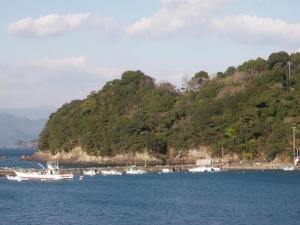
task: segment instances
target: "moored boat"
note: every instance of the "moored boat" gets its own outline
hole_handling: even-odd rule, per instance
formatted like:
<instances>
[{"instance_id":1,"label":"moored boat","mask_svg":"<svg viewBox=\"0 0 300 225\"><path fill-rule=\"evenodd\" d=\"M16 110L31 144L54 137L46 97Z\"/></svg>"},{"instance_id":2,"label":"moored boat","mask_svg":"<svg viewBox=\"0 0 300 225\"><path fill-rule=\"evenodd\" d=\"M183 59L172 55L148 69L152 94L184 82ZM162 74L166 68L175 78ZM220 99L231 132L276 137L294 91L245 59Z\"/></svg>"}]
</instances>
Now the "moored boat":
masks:
<instances>
[{"instance_id":1,"label":"moored boat","mask_svg":"<svg viewBox=\"0 0 300 225\"><path fill-rule=\"evenodd\" d=\"M84 176L85 175L92 176L96 175L96 171L94 170L90 170L86 171L83 171Z\"/></svg>"},{"instance_id":2,"label":"moored boat","mask_svg":"<svg viewBox=\"0 0 300 225\"><path fill-rule=\"evenodd\" d=\"M217 167L213 167L199 166L200 167L196 167L194 168L188 169L188 171L193 173L204 172L220 172L221 170L221 169Z\"/></svg>"},{"instance_id":3,"label":"moored boat","mask_svg":"<svg viewBox=\"0 0 300 225\"><path fill-rule=\"evenodd\" d=\"M172 171L168 168L163 168L161 171L161 173L171 173Z\"/></svg>"},{"instance_id":4,"label":"moored boat","mask_svg":"<svg viewBox=\"0 0 300 225\"><path fill-rule=\"evenodd\" d=\"M283 170L286 171L294 171L296 169L293 167L284 167Z\"/></svg>"},{"instance_id":5,"label":"moored boat","mask_svg":"<svg viewBox=\"0 0 300 225\"><path fill-rule=\"evenodd\" d=\"M104 170L100 172L103 174L101 175L122 175L122 172L121 172L114 170Z\"/></svg>"},{"instance_id":6,"label":"moored boat","mask_svg":"<svg viewBox=\"0 0 300 225\"><path fill-rule=\"evenodd\" d=\"M134 166L132 166L127 169L126 170L126 174L133 175L137 175L144 174L147 172L141 169L138 169Z\"/></svg>"},{"instance_id":7,"label":"moored boat","mask_svg":"<svg viewBox=\"0 0 300 225\"><path fill-rule=\"evenodd\" d=\"M16 176L7 175L6 177L8 180L19 181L19 182L25 180L29 180L25 178L23 178Z\"/></svg>"},{"instance_id":8,"label":"moored boat","mask_svg":"<svg viewBox=\"0 0 300 225\"><path fill-rule=\"evenodd\" d=\"M25 180L31 180L50 181L60 180L69 179L73 179L74 175L72 173L68 174L60 174L60 170L57 162L48 162L47 164L47 168L43 167L43 169L44 170L35 172L36 171L26 171L14 170L14 174L15 172L16 176L7 176L7 179L12 180L20 181Z\"/></svg>"}]
</instances>

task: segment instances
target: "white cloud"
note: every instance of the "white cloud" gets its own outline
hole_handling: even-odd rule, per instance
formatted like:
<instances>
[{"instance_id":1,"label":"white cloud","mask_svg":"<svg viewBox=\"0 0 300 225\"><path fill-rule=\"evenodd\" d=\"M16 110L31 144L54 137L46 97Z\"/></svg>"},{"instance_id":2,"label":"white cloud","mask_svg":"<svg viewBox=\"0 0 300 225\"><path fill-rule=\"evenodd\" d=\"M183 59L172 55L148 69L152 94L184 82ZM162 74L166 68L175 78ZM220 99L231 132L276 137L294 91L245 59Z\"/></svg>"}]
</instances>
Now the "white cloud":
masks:
<instances>
[{"instance_id":1,"label":"white cloud","mask_svg":"<svg viewBox=\"0 0 300 225\"><path fill-rule=\"evenodd\" d=\"M242 15L228 16L221 19L213 19L211 22L211 27L213 31L229 38L243 42L251 43L255 42L262 43L274 42L278 43L283 42L287 42L286 45L300 44L300 23L291 24L283 20L279 19L266 18L250 15L240 14Z\"/></svg>"},{"instance_id":2,"label":"white cloud","mask_svg":"<svg viewBox=\"0 0 300 225\"><path fill-rule=\"evenodd\" d=\"M108 17L101 17L94 15L91 13L81 13L77 14L64 14L66 15L53 14L47 15L36 19L30 18L25 18L12 23L8 27L8 31L13 34L28 37L42 38L52 36L60 35L85 25L91 26L98 31L103 33L110 34L117 30L117 23L114 18Z\"/></svg>"},{"instance_id":3,"label":"white cloud","mask_svg":"<svg viewBox=\"0 0 300 225\"><path fill-rule=\"evenodd\" d=\"M0 64L0 104L4 107L27 107L39 105L46 105L58 106L68 101L75 99L82 99L93 90L100 90L102 85L108 81L121 76L121 70L116 68L108 68L94 65L84 56L78 56L80 57L75 57L56 59L44 59L16 64L6 65Z\"/></svg>"},{"instance_id":4,"label":"white cloud","mask_svg":"<svg viewBox=\"0 0 300 225\"><path fill-rule=\"evenodd\" d=\"M135 36L143 36L153 38L160 38L179 33L186 29L190 28L194 26L204 25L209 19L212 14L230 0L161 0L161 9L156 13L150 17L146 17L141 19L130 25L126 28L126 32L130 35Z\"/></svg>"},{"instance_id":5,"label":"white cloud","mask_svg":"<svg viewBox=\"0 0 300 225\"><path fill-rule=\"evenodd\" d=\"M127 34L134 37L159 39L160 38L183 36L191 36L197 38L202 35L224 38L225 37L234 41L253 44L274 44L278 47L298 48L300 43L300 23L290 23L281 19L268 18L251 15L242 14L234 15L220 15L226 10L223 10L224 6L235 3L231 0L161 0L161 9L151 16L143 18L126 27Z\"/></svg>"}]
</instances>

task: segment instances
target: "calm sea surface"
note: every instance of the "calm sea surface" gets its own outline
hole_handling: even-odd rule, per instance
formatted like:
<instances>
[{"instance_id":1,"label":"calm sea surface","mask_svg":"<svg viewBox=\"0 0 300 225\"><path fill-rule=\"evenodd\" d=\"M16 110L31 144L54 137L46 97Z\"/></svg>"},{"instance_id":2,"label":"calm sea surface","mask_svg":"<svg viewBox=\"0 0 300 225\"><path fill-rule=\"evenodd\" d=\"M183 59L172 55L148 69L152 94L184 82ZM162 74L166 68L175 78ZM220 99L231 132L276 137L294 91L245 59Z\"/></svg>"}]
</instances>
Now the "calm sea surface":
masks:
<instances>
[{"instance_id":1,"label":"calm sea surface","mask_svg":"<svg viewBox=\"0 0 300 225\"><path fill-rule=\"evenodd\" d=\"M86 178L82 180L76 179L70 181L48 182L16 182L8 181L4 178L0 178L0 225L19 224L25 225L30 224L65 224L142 225L158 224L193 225L205 224L214 225L225 224L240 225L244 224L283 225L300 225L300 172L287 172L275 171L273 172L231 172L192 174L188 173L166 174L150 174L134 176L97 176ZM17 151L8 153L10 160L0 162L0 166L9 166L13 163L22 166L33 167L37 163L31 162L18 162ZM4 155L7 150L0 150L0 155ZM23 150L28 152L34 150Z\"/></svg>"}]
</instances>

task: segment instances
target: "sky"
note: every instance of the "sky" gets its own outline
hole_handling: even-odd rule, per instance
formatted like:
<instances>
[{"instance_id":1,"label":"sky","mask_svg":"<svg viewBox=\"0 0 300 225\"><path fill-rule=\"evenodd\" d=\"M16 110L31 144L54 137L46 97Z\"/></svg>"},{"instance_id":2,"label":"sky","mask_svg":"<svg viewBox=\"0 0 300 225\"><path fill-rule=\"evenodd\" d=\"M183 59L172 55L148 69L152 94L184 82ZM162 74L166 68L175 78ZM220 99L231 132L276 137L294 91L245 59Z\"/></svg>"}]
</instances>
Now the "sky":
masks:
<instances>
[{"instance_id":1,"label":"sky","mask_svg":"<svg viewBox=\"0 0 300 225\"><path fill-rule=\"evenodd\" d=\"M168 81L180 87L183 77L191 77L202 69L212 75L219 71L224 71L230 65L236 66L247 60L259 57L266 58L273 52L278 51L296 52L300 50L300 1L296 0L140 0L28 0L24 1L14 0L1 0L0 8L0 108L17 108L47 106L57 107L74 99L83 99L92 91L98 91L107 82L121 77L122 72L129 70L140 70L156 79L157 82Z\"/></svg>"}]
</instances>

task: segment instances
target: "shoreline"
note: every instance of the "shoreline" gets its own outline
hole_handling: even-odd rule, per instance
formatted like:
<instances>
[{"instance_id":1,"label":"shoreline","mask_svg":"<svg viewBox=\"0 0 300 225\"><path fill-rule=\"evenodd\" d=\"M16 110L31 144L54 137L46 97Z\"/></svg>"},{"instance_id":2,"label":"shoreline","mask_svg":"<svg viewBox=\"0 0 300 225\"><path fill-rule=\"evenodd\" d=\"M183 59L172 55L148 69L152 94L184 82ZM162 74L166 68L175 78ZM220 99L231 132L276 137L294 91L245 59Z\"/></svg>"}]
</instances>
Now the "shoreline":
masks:
<instances>
[{"instance_id":1,"label":"shoreline","mask_svg":"<svg viewBox=\"0 0 300 225\"><path fill-rule=\"evenodd\" d=\"M298 164L297 166L291 163L268 163L270 164L254 165L213 165L213 166L221 168L221 172L227 172L242 171L246 172L253 171L284 171L283 168L288 167L294 167L294 171L285 171L288 172L296 172L300 171L300 167ZM103 170L113 169L118 171L124 173L128 166L120 165L111 166L105 165L100 165L98 166L94 166L82 168L83 167L65 168L61 168L61 174L68 173L72 173L75 175L82 175L82 171L93 170L99 173ZM188 169L198 166L193 164L189 164L183 165L178 164L176 165L157 165L139 166L136 167L142 169L149 173L160 173L162 169L167 168L176 173L181 173L188 172ZM14 173L11 168L1 169L0 167L0 176L13 175ZM36 171L42 171L39 169L29 169Z\"/></svg>"}]
</instances>

